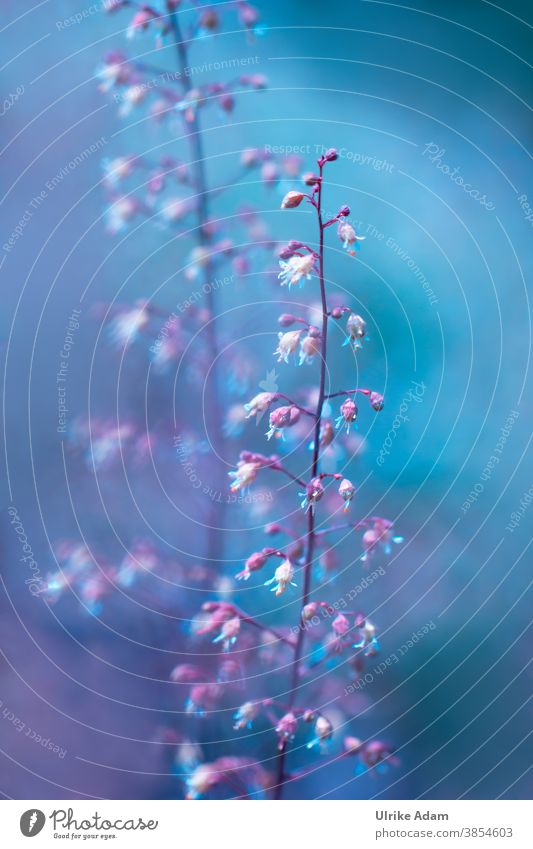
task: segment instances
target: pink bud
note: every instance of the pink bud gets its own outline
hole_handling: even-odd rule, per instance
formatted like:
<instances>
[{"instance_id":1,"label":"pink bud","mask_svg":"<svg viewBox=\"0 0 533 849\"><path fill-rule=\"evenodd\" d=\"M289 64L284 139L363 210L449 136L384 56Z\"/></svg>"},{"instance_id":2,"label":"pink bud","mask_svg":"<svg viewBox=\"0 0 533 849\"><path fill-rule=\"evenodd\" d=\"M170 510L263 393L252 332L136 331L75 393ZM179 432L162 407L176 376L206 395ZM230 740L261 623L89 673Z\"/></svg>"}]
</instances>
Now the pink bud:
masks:
<instances>
[{"instance_id":1,"label":"pink bud","mask_svg":"<svg viewBox=\"0 0 533 849\"><path fill-rule=\"evenodd\" d=\"M336 307L331 310L331 317L335 319L339 319L343 316L343 311L340 307Z\"/></svg>"},{"instance_id":2,"label":"pink bud","mask_svg":"<svg viewBox=\"0 0 533 849\"><path fill-rule=\"evenodd\" d=\"M281 206L282 209L286 209L298 207L304 198L305 194L301 192L295 191L289 191L285 196L282 201Z\"/></svg>"},{"instance_id":3,"label":"pink bud","mask_svg":"<svg viewBox=\"0 0 533 849\"><path fill-rule=\"evenodd\" d=\"M329 148L324 155L324 160L330 162L334 161L339 158L338 157L338 153L336 149L334 148Z\"/></svg>"},{"instance_id":4,"label":"pink bud","mask_svg":"<svg viewBox=\"0 0 533 849\"><path fill-rule=\"evenodd\" d=\"M292 325L296 321L296 317L294 315L285 313L286 314L281 314L278 318L278 322L281 327L288 327Z\"/></svg>"},{"instance_id":5,"label":"pink bud","mask_svg":"<svg viewBox=\"0 0 533 849\"><path fill-rule=\"evenodd\" d=\"M347 205L343 205L339 211L339 216L345 217L349 216L351 211L349 206Z\"/></svg>"}]
</instances>

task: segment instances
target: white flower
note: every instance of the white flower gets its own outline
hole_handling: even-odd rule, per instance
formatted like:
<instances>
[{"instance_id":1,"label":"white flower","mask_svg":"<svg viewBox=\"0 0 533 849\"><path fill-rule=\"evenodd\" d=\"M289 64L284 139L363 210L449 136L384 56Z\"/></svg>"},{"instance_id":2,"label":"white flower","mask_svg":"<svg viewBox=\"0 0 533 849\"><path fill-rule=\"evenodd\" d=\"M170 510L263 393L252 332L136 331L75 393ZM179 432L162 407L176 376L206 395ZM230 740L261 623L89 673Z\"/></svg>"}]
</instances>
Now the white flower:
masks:
<instances>
[{"instance_id":1,"label":"white flower","mask_svg":"<svg viewBox=\"0 0 533 849\"><path fill-rule=\"evenodd\" d=\"M268 408L274 397L274 394L269 392L262 392L253 397L251 401L244 405L244 408L248 415L245 418L249 418L265 412Z\"/></svg>"},{"instance_id":2,"label":"white flower","mask_svg":"<svg viewBox=\"0 0 533 849\"><path fill-rule=\"evenodd\" d=\"M357 235L352 225L344 220L339 223L338 232L339 237L343 243L343 247L347 250L349 254L354 255L355 251L353 250L353 246L357 247L357 242L365 239L367 237L359 236Z\"/></svg>"}]
</instances>

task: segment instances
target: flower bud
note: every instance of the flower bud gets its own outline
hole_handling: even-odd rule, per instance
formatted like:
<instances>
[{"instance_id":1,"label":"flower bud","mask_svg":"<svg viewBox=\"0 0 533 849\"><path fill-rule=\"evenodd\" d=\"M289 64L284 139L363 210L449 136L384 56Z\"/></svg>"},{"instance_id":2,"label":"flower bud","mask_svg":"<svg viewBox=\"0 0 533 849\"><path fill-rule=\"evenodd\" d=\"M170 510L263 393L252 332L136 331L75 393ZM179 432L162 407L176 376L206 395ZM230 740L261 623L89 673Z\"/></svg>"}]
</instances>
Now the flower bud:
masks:
<instances>
[{"instance_id":1,"label":"flower bud","mask_svg":"<svg viewBox=\"0 0 533 849\"><path fill-rule=\"evenodd\" d=\"M282 200L281 207L283 209L293 208L298 207L304 198L305 194L301 192L295 191L289 191Z\"/></svg>"},{"instance_id":2,"label":"flower bud","mask_svg":"<svg viewBox=\"0 0 533 849\"><path fill-rule=\"evenodd\" d=\"M324 155L324 160L330 162L332 162L338 159L338 153L336 149L334 148L329 148Z\"/></svg>"},{"instance_id":3,"label":"flower bud","mask_svg":"<svg viewBox=\"0 0 533 849\"><path fill-rule=\"evenodd\" d=\"M350 215L351 210L349 206L347 205L343 205L340 209L338 215L344 217L346 217Z\"/></svg>"},{"instance_id":4,"label":"flower bud","mask_svg":"<svg viewBox=\"0 0 533 849\"><path fill-rule=\"evenodd\" d=\"M339 319L342 318L343 312L342 308L336 307L331 310L331 317L335 319Z\"/></svg>"},{"instance_id":5,"label":"flower bud","mask_svg":"<svg viewBox=\"0 0 533 849\"><path fill-rule=\"evenodd\" d=\"M307 172L309 173L304 174L303 178L305 185L312 186L320 182L321 179L320 176L313 173Z\"/></svg>"},{"instance_id":6,"label":"flower bud","mask_svg":"<svg viewBox=\"0 0 533 849\"><path fill-rule=\"evenodd\" d=\"M375 411L381 411L384 406L384 398L380 393L372 391L369 396L369 400L372 407Z\"/></svg>"},{"instance_id":7,"label":"flower bud","mask_svg":"<svg viewBox=\"0 0 533 849\"><path fill-rule=\"evenodd\" d=\"M282 327L288 327L292 325L296 321L296 317L291 314L285 313L278 316L278 324Z\"/></svg>"}]
</instances>

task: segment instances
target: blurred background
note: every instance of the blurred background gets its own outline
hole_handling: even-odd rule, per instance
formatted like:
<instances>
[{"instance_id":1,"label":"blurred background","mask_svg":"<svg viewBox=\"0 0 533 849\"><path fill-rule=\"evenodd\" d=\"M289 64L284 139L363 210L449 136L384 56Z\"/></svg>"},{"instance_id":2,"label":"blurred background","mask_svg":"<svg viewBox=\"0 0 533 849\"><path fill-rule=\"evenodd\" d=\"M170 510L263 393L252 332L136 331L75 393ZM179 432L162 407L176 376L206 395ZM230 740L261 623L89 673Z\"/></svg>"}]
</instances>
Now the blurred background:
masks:
<instances>
[{"instance_id":1,"label":"blurred background","mask_svg":"<svg viewBox=\"0 0 533 849\"><path fill-rule=\"evenodd\" d=\"M246 690L233 692L205 719L185 714L186 689L167 681L174 665L202 657L208 665L216 648L191 637L191 622L206 599L229 599L281 629L299 621L299 588L275 600L262 585L269 572L238 586L232 578L250 553L268 544L262 527L273 520L304 529L297 493L265 471L248 497L230 503L219 483L244 449L284 452L295 475L306 469L308 434L302 428L282 446L267 443L262 423L242 422L241 406L273 379L280 391L303 398L317 380L318 366L276 363L277 315L317 306L316 278L289 292L277 283L277 249L290 238L316 245L315 220L309 209L279 210L284 192L302 184L289 173L313 170L321 146L338 148L340 158L328 167L323 205L333 215L344 202L363 241L356 257L346 255L333 227L327 232L326 273L331 298L365 316L369 338L355 357L343 346L344 322L332 328L327 377L331 390L359 385L383 392L386 404L379 416L362 403L358 431L328 460L359 486L350 516L386 515L406 541L371 565L383 569L354 602L379 628L382 658L392 657L421 627L432 626L412 647L348 701L342 694L351 674L346 665L313 683L338 728L330 752L340 752L343 734L390 741L399 763L382 774L356 774L349 757L326 765L299 746L293 764L316 770L286 790L291 798L526 798L531 794L529 584L533 481L528 449L531 441L530 308L528 294L533 198L530 161L531 13L519 0L400 4L362 0L330 7L318 2L259 3L260 24L249 34L227 3L211 4L222 16L218 33L197 38L188 46L194 84L234 80L236 73L265 75L268 87L239 86L233 109L200 108L208 185L229 187L209 198L220 236L249 247L245 268L230 260L216 269L214 288L222 355L215 371L206 356L207 328L190 259L196 226L165 213L165 203L182 191L167 188L150 207L146 166L134 170L127 191L139 203L117 224L112 205L122 191L104 170L118 157L137 155L149 163L170 156L190 167L190 152L179 121L157 119L157 90L130 109L102 87L102 65L111 51L122 51L144 65L175 72L175 48L168 36L159 47L152 27L127 38L132 9L107 15L99 2L6 2L2 3L2 276L1 347L3 371L2 550L0 692L3 795L14 798L183 798L184 741L199 740L205 761L227 755L260 759L267 771L274 767L275 735L264 721L250 733L232 731L231 715L244 699L286 693L282 669L270 677L273 658L243 644ZM316 599L339 600L363 579L360 536L346 534L334 539L315 567ZM282 154L275 178L255 168L241 175L239 161L247 148ZM65 562L93 559L97 575L53 591ZM172 313L177 316L176 351L161 364L150 351ZM224 551L216 563L206 561L206 516L221 523ZM150 303L149 318L137 334L133 316L118 321L140 298ZM213 435L222 422L225 432L220 461L212 458ZM194 12L185 3L177 12L185 28ZM57 400L67 398L61 421Z\"/></svg>"}]
</instances>

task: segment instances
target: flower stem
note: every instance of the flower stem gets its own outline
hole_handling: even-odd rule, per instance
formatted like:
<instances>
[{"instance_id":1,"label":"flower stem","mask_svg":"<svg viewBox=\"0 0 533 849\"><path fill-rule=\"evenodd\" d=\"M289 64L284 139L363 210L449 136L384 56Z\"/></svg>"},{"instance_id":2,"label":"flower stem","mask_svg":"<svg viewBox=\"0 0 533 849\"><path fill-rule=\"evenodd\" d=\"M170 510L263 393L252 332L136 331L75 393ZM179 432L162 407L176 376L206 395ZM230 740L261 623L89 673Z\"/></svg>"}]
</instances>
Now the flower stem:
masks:
<instances>
[{"instance_id":1,"label":"flower stem","mask_svg":"<svg viewBox=\"0 0 533 849\"><path fill-rule=\"evenodd\" d=\"M317 189L316 206L319 231L319 278L322 316L320 377L319 392L315 416L315 428L312 467L312 479L318 475L320 452L320 436L322 413L325 397L327 354L328 313L324 275L324 233L325 227L322 217L322 172L323 166L319 160L320 178ZM305 558L303 570L303 582L300 618L310 596L313 560L315 545L315 525L314 512L310 509L308 513L308 521ZM295 647L291 675L291 681L288 701L290 710L293 710L300 674L300 667L304 644L306 629L300 626ZM285 773L285 763L287 746L285 742L277 755L275 799L281 799L287 777ZM302 618L299 623L303 625Z\"/></svg>"},{"instance_id":2,"label":"flower stem","mask_svg":"<svg viewBox=\"0 0 533 849\"><path fill-rule=\"evenodd\" d=\"M206 554L207 561L217 561L221 559L223 546L222 537L223 516L225 508L224 499L218 500L218 495L222 492L223 486L220 464L224 441L224 436L220 424L221 418L219 412L222 408L219 383L220 375L219 359L220 353L215 322L216 310L216 300L214 288L211 284L212 270L212 262L209 255L203 267L204 279L204 288L209 317L206 327L207 346L210 360L213 389L210 395L213 415L208 415L207 419L213 422L212 441L213 452L217 455L213 468L216 469L213 489L215 494L208 512ZM193 162L196 190L199 198L196 205L197 221L196 237L199 247L209 248L209 237L207 227L209 217L207 196L208 192L205 169L201 126L196 111L188 125L188 137ZM192 86L187 46L183 39L176 9L171 0L167 0L166 4L170 28L174 37L181 83L185 95Z\"/></svg>"}]
</instances>

